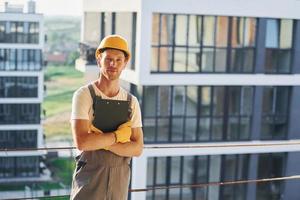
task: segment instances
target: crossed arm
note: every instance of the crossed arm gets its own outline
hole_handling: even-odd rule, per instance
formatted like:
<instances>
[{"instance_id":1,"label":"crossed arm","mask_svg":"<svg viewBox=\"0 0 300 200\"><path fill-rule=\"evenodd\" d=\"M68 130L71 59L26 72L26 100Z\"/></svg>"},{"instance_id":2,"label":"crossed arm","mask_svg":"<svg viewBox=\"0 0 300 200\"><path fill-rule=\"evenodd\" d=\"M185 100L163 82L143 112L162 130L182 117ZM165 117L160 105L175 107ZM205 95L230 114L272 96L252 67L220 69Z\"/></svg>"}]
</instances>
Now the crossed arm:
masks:
<instances>
[{"instance_id":1,"label":"crossed arm","mask_svg":"<svg viewBox=\"0 0 300 200\"><path fill-rule=\"evenodd\" d=\"M141 155L143 148L143 132L140 127L131 129L132 131L130 142L124 143L115 143L116 138L114 133L106 133L90 132L89 130L90 126L90 122L88 120L76 119L71 121L72 132L75 145L79 150L84 151L88 151L101 149L105 148L114 153L120 156L128 157L137 156Z\"/></svg>"}]
</instances>

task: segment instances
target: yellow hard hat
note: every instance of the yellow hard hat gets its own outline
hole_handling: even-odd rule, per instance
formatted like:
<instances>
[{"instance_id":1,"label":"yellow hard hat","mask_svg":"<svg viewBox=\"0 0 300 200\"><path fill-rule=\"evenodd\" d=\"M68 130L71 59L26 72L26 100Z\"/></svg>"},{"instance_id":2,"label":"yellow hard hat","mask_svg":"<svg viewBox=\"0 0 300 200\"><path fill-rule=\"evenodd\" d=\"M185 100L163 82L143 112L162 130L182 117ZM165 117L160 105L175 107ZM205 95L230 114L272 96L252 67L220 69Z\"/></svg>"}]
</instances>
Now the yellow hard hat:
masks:
<instances>
[{"instance_id":1,"label":"yellow hard hat","mask_svg":"<svg viewBox=\"0 0 300 200\"><path fill-rule=\"evenodd\" d=\"M119 35L108 35L110 36L106 36L100 43L97 49L96 50L95 55L96 57L106 49L115 49L120 50L124 52L126 57L129 59L130 57L130 53L126 39Z\"/></svg>"}]
</instances>

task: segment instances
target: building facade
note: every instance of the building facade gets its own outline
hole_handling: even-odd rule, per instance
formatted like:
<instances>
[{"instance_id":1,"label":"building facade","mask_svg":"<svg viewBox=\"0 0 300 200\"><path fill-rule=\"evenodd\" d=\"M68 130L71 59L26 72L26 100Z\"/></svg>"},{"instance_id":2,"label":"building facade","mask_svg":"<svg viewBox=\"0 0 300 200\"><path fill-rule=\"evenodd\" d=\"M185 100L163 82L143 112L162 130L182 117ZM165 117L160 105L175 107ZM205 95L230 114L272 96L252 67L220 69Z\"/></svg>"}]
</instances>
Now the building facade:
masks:
<instances>
[{"instance_id":1,"label":"building facade","mask_svg":"<svg viewBox=\"0 0 300 200\"><path fill-rule=\"evenodd\" d=\"M31 148L31 149L43 147L43 134L41 122L41 104L43 100L44 81L43 72L43 56L42 56L44 44L43 15L35 13L35 2L29 0L28 5L28 12L24 13L22 5L13 5L6 3L4 12L0 13L0 149L18 149L20 150L8 152L0 151L0 182L22 182L44 180L49 179L49 176L42 173L41 168L41 157L46 152L33 150L29 151L24 151L21 149Z\"/></svg>"},{"instance_id":2,"label":"building facade","mask_svg":"<svg viewBox=\"0 0 300 200\"><path fill-rule=\"evenodd\" d=\"M300 126L298 122L300 117L300 23L300 2L289 0L284 2L267 0L246 2L231 0L227 1L189 0L135 0L130 3L124 1L84 0L83 5L83 19L81 41L81 56L76 63L76 68L85 72L87 81L97 78L98 70L94 58L94 52L100 40L108 34L120 34L128 40L133 55L130 64L121 76L126 88L138 97L142 110L145 149L141 157L133 159L131 187L135 189L169 185L180 185L280 177L300 174L298 166L300 162ZM296 188L300 188L300 180L271 182L260 184L246 184L192 188L184 188L153 190L146 192L132 192L129 198L141 200L190 199L221 200L225 199L244 200L264 200L275 199L296 200L300 198Z\"/></svg>"}]
</instances>

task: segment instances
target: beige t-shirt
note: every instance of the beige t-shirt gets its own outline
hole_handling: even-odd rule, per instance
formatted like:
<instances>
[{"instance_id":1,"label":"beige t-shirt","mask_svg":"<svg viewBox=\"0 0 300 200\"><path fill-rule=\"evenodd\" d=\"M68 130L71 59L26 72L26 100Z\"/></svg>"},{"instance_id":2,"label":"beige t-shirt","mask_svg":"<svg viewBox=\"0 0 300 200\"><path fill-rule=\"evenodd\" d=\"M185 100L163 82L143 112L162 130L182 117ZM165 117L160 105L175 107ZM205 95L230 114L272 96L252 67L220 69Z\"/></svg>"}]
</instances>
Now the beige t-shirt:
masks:
<instances>
[{"instance_id":1,"label":"beige t-shirt","mask_svg":"<svg viewBox=\"0 0 300 200\"><path fill-rule=\"evenodd\" d=\"M74 92L72 101L72 105L71 120L76 119L85 119L90 121L90 123L93 119L93 105L92 107L93 101L90 92L88 88L88 84L80 88ZM132 112L132 119L131 117L132 124L132 128L142 127L141 113L139 104L137 98L134 96L132 96L131 104ZM97 96L101 96L103 99L120 100L127 100L127 91L126 91L122 88L121 87L117 95L113 97L108 97L104 94L96 87L94 83L92 85L94 89Z\"/></svg>"}]
</instances>

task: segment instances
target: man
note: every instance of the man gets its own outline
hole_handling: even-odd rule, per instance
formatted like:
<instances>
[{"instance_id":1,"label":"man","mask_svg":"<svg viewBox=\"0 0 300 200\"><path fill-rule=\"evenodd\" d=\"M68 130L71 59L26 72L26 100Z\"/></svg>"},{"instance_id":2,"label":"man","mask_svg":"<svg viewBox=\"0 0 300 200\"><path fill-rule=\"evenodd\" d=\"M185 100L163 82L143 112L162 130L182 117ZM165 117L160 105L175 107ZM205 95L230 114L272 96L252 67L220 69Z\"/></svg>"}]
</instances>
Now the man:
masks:
<instances>
[{"instance_id":1,"label":"man","mask_svg":"<svg viewBox=\"0 0 300 200\"><path fill-rule=\"evenodd\" d=\"M98 79L90 84L79 88L74 94L72 104L71 125L74 142L80 153L76 158L76 168L73 177L71 199L82 200L120 200L127 199L130 174L129 162L131 157L141 155L143 147L143 135L140 109L137 98L128 93L120 86L119 79L121 73L124 69L130 58L130 53L127 42L124 38L118 35L109 35L102 40L95 53L97 64L100 68L100 75ZM126 117L128 113L128 120L116 126L115 120L108 121L105 125L102 122L110 119L110 113L116 118L122 115ZM127 101L127 107L125 113L118 110L118 106ZM114 124L115 128L107 128L107 125Z\"/></svg>"}]
</instances>

